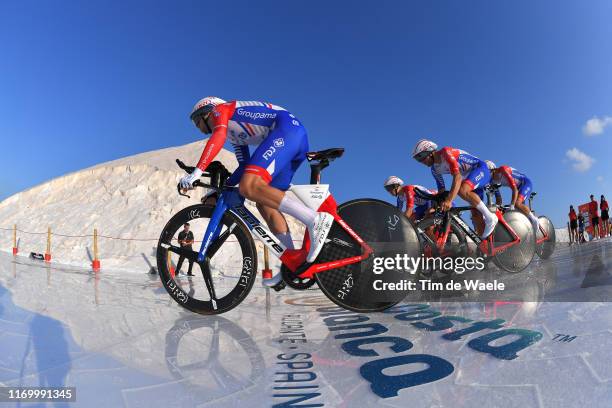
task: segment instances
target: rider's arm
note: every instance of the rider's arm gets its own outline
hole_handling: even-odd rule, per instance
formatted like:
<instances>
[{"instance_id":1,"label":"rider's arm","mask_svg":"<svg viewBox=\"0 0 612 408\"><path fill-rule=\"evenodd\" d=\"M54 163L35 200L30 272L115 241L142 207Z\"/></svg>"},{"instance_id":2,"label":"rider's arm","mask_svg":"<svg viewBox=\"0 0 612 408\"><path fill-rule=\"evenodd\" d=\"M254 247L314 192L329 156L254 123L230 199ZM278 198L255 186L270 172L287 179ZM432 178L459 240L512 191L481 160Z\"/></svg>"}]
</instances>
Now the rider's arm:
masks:
<instances>
[{"instance_id":1,"label":"rider's arm","mask_svg":"<svg viewBox=\"0 0 612 408\"><path fill-rule=\"evenodd\" d=\"M445 200L451 202L455 199L458 194L460 188L463 181L463 178L459 172L455 173L457 174L453 174L453 179L451 189L448 198Z\"/></svg>"},{"instance_id":2,"label":"rider's arm","mask_svg":"<svg viewBox=\"0 0 612 408\"><path fill-rule=\"evenodd\" d=\"M441 155L441 159L447 163L450 173L453 177L451 189L448 197L446 201L452 202L452 201L457 195L459 191L463 178L460 172L459 168L459 164L452 149L449 147L445 147L440 151ZM437 189L440 191L440 188Z\"/></svg>"},{"instance_id":3,"label":"rider's arm","mask_svg":"<svg viewBox=\"0 0 612 408\"><path fill-rule=\"evenodd\" d=\"M434 166L432 164L431 168L431 172L436 182L438 190L438 192L442 192L445 191L445 183L442 175L436 171Z\"/></svg>"},{"instance_id":4,"label":"rider's arm","mask_svg":"<svg viewBox=\"0 0 612 408\"><path fill-rule=\"evenodd\" d=\"M499 207L500 206L504 203L503 202L501 193L498 188L496 189L495 190L495 195L496 203Z\"/></svg>"},{"instance_id":5,"label":"rider's arm","mask_svg":"<svg viewBox=\"0 0 612 408\"><path fill-rule=\"evenodd\" d=\"M512 194L511 205L515 207L518 197L519 193L518 188L514 179L512 175L512 170L507 166L501 166L500 168L502 176L505 178L509 186L512 190Z\"/></svg>"},{"instance_id":6,"label":"rider's arm","mask_svg":"<svg viewBox=\"0 0 612 408\"><path fill-rule=\"evenodd\" d=\"M205 171L209 164L211 163L222 148L227 136L227 126L234 110L234 103L230 104L225 104L217 106L212 112L213 128L213 132L206 145L203 151L197 166L200 170Z\"/></svg>"},{"instance_id":7,"label":"rider's arm","mask_svg":"<svg viewBox=\"0 0 612 408\"><path fill-rule=\"evenodd\" d=\"M405 216L409 218L411 218L413 214L414 210L414 187L411 185L402 189L402 190L401 194L405 194L406 200L406 205Z\"/></svg>"}]
</instances>

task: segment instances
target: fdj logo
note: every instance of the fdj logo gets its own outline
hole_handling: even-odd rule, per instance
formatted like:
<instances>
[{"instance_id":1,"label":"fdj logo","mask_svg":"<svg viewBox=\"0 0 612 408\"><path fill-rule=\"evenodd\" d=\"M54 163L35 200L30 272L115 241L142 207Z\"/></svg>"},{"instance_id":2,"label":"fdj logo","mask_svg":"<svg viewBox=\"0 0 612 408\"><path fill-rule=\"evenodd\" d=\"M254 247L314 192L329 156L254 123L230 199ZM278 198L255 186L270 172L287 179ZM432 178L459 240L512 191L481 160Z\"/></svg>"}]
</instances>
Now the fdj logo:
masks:
<instances>
[{"instance_id":1,"label":"fdj logo","mask_svg":"<svg viewBox=\"0 0 612 408\"><path fill-rule=\"evenodd\" d=\"M274 145L274 146L279 148L284 146L284 140L282 138L278 138L273 141Z\"/></svg>"},{"instance_id":2,"label":"fdj logo","mask_svg":"<svg viewBox=\"0 0 612 408\"><path fill-rule=\"evenodd\" d=\"M273 146L272 145L269 149L264 152L263 157L266 161L270 159L270 158L276 151L275 147Z\"/></svg>"}]
</instances>

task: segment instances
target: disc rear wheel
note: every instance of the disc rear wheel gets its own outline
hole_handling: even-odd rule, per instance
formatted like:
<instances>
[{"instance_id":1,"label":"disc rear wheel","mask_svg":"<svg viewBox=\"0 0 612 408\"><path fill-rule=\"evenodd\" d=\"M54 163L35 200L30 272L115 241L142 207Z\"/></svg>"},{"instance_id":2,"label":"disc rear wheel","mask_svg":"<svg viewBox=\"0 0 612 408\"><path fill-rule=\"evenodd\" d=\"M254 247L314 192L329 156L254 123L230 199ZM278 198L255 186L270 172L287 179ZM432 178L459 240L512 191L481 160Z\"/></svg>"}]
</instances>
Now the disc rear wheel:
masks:
<instances>
[{"instance_id":1,"label":"disc rear wheel","mask_svg":"<svg viewBox=\"0 0 612 408\"><path fill-rule=\"evenodd\" d=\"M551 256L554 251L556 243L556 236L554 226L550 220L550 219L545 216L540 216L538 219L540 227L545 230L548 237L548 239L536 245L536 252L541 259L547 259ZM543 238L543 234L541 230L536 231L536 242Z\"/></svg>"},{"instance_id":2,"label":"disc rear wheel","mask_svg":"<svg viewBox=\"0 0 612 408\"><path fill-rule=\"evenodd\" d=\"M520 272L528 266L535 254L535 235L529 219L522 213L516 210L504 212L504 219L520 239L520 242L507 248L493 257L495 264L499 267L509 272ZM495 246L498 247L513 241L513 237L504 227L501 223L498 223L493 236Z\"/></svg>"},{"instance_id":3,"label":"disc rear wheel","mask_svg":"<svg viewBox=\"0 0 612 408\"><path fill-rule=\"evenodd\" d=\"M415 274L395 268L383 268L379 259L395 258L396 256L417 258L422 253L416 230L405 216L395 207L383 201L371 199L360 199L347 202L338 207L338 213L354 232L359 236L375 251L367 260L315 274L318 285L326 296L341 307L358 312L372 312L387 309L402 300L408 293L409 289L383 290L375 289L390 284L397 284L415 279ZM334 224L328 236L328 241L315 262L322 263L361 255L362 248L338 223Z\"/></svg>"}]
</instances>

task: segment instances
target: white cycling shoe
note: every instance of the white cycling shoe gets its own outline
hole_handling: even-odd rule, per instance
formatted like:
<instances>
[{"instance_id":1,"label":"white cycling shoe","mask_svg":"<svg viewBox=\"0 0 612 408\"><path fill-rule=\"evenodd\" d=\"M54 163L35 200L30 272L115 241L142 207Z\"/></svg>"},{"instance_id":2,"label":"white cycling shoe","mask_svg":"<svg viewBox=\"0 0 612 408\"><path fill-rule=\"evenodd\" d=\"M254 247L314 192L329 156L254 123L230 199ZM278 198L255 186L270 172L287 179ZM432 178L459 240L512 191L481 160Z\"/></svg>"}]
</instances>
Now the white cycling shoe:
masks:
<instances>
[{"instance_id":1,"label":"white cycling shoe","mask_svg":"<svg viewBox=\"0 0 612 408\"><path fill-rule=\"evenodd\" d=\"M482 239L486 239L495 229L499 221L497 217L497 216L492 215L492 216L485 219L485 225L483 233L481 236Z\"/></svg>"},{"instance_id":2,"label":"white cycling shoe","mask_svg":"<svg viewBox=\"0 0 612 408\"><path fill-rule=\"evenodd\" d=\"M312 226L308 227L310 242L310 249L306 261L310 263L314 262L321 250L332 226L334 219L331 214L324 212L317 213L317 215Z\"/></svg>"}]
</instances>

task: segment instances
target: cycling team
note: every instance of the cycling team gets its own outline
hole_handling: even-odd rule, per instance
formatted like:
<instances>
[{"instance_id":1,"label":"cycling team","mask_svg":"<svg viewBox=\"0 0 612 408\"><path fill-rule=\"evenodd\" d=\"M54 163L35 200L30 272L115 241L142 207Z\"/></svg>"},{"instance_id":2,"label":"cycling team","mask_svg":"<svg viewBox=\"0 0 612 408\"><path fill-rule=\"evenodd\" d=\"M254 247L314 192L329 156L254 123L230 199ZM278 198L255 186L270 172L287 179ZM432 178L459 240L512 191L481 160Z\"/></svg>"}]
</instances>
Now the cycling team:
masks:
<instances>
[{"instance_id":1,"label":"cycling team","mask_svg":"<svg viewBox=\"0 0 612 408\"><path fill-rule=\"evenodd\" d=\"M188 190L193 188L193 183L198 180L228 139L234 149L239 166L225 183L230 186L238 185L240 195L256 203L259 211L271 230L287 248L293 248L293 240L285 218L282 213L287 213L300 221L307 227L311 242L306 262L313 262L322 248L333 223L333 217L328 213L316 211L286 194L294 174L306 157L309 147L307 133L301 122L294 115L283 108L269 103L254 101L225 101L216 97L206 97L197 102L189 118L203 134L211 134L194 171L180 180L181 189ZM497 167L492 162L483 160L462 150L451 147L439 148L434 142L423 139L417 142L412 153L414 159L430 168L439 193L446 191L443 174L451 174L453 181L446 199L441 203L442 210L448 210L457 195L471 204L475 229L484 239L494 231L498 219L482 201L485 187L491 183L497 183L512 189L511 209L515 207L527 215L535 228L539 223L524 202L532 190L532 183L524 174L511 167L505 166ZM432 203L419 197L415 190L431 193L437 192L418 185L405 185L399 177L391 176L384 183L385 190L397 197L398 208L406 206L405 215L415 220L421 219L433 210ZM266 286L275 286L283 277L278 273L271 278L263 281ZM248 145L255 146L253 153L249 152ZM501 205L501 195L497 193L497 202Z\"/></svg>"}]
</instances>

